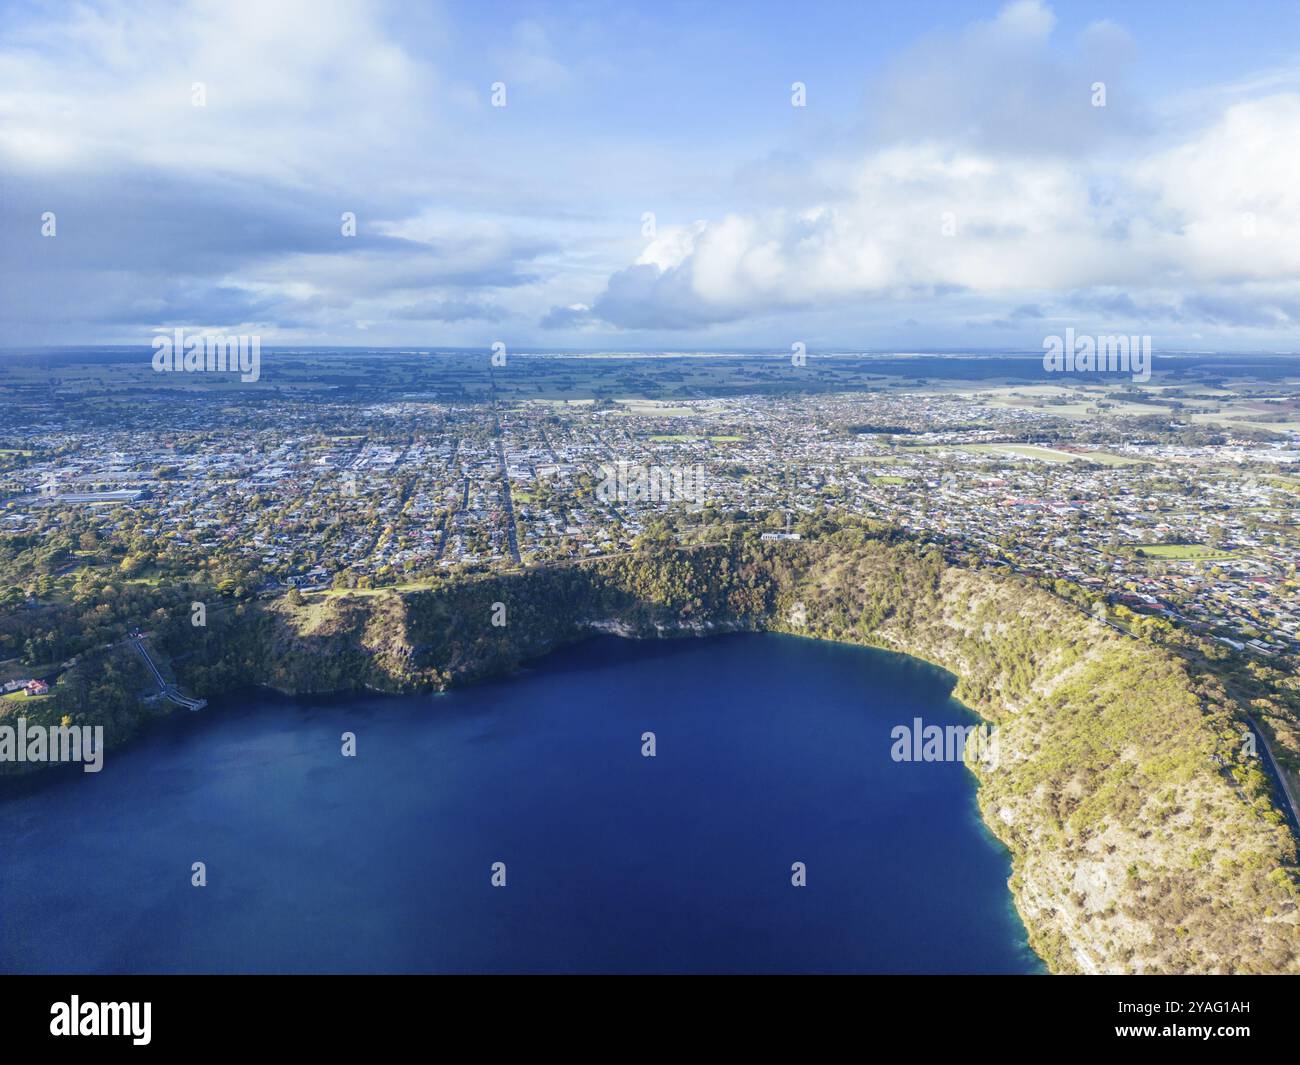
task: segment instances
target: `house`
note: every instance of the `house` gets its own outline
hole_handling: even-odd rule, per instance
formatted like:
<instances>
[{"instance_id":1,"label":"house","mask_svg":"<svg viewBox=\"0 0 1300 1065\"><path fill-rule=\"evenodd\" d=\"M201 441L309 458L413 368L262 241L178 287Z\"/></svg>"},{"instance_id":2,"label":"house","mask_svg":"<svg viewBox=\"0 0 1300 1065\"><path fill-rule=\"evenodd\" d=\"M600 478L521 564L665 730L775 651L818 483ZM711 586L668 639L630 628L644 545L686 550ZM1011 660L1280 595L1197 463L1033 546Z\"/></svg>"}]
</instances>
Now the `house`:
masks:
<instances>
[{"instance_id":1,"label":"house","mask_svg":"<svg viewBox=\"0 0 1300 1065\"><path fill-rule=\"evenodd\" d=\"M49 687L47 683L38 679L32 679L25 687L26 695L30 697L44 695L48 693Z\"/></svg>"}]
</instances>

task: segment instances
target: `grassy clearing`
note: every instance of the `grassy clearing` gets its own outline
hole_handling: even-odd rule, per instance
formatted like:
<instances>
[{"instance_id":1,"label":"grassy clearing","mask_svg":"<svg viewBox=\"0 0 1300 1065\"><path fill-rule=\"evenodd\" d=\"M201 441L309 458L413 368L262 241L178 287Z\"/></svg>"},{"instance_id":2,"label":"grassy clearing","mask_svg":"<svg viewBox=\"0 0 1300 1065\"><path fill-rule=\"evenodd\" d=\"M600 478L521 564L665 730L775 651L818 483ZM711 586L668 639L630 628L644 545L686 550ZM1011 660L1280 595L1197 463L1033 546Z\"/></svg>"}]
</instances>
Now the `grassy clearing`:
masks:
<instances>
[{"instance_id":1,"label":"grassy clearing","mask_svg":"<svg viewBox=\"0 0 1300 1065\"><path fill-rule=\"evenodd\" d=\"M884 454L879 455L871 454L849 456L848 461L853 464L890 465L911 465L915 460L905 454L900 456ZM925 450L919 448L910 450Z\"/></svg>"},{"instance_id":2,"label":"grassy clearing","mask_svg":"<svg viewBox=\"0 0 1300 1065\"><path fill-rule=\"evenodd\" d=\"M517 402L523 405L539 405L555 407L581 407L590 406L595 403L595 398L581 398L573 399L555 398L523 397L511 402Z\"/></svg>"},{"instance_id":3,"label":"grassy clearing","mask_svg":"<svg viewBox=\"0 0 1300 1065\"><path fill-rule=\"evenodd\" d=\"M1099 451L1097 452L1088 452L1080 457L1088 461L1107 466L1116 467L1145 464L1149 460L1127 456L1116 455L1112 453Z\"/></svg>"},{"instance_id":4,"label":"grassy clearing","mask_svg":"<svg viewBox=\"0 0 1300 1065\"><path fill-rule=\"evenodd\" d=\"M1123 466L1140 464L1147 460L1118 455L1103 451L1069 452L1039 445L1013 444L963 444L951 446L948 450L958 450L973 454L1003 454L1055 463L1070 462L1089 462L1110 466Z\"/></svg>"},{"instance_id":5,"label":"grassy clearing","mask_svg":"<svg viewBox=\"0 0 1300 1065\"><path fill-rule=\"evenodd\" d=\"M662 401L627 398L616 400L622 409L615 412L620 414L662 417L675 417L688 416L696 412L686 407L678 406Z\"/></svg>"},{"instance_id":6,"label":"grassy clearing","mask_svg":"<svg viewBox=\"0 0 1300 1065\"><path fill-rule=\"evenodd\" d=\"M1015 456L1053 462L1077 461L1080 457L1069 453L1031 445L1005 444L957 444L955 445L927 445L915 450L928 451L960 451L972 454Z\"/></svg>"},{"instance_id":7,"label":"grassy clearing","mask_svg":"<svg viewBox=\"0 0 1300 1065\"><path fill-rule=\"evenodd\" d=\"M1226 404L1220 411L1211 413L1193 413L1186 419L1197 424L1216 424L1224 428L1247 427L1277 433L1288 431L1300 431L1300 420L1296 419L1275 422L1262 420L1258 409L1247 404Z\"/></svg>"},{"instance_id":8,"label":"grassy clearing","mask_svg":"<svg viewBox=\"0 0 1300 1065\"><path fill-rule=\"evenodd\" d=\"M30 666L16 661L0 665L0 683L21 679L23 680L46 677L60 666L59 661L53 661Z\"/></svg>"},{"instance_id":9,"label":"grassy clearing","mask_svg":"<svg viewBox=\"0 0 1300 1065\"><path fill-rule=\"evenodd\" d=\"M53 698L50 694L31 696L27 695L23 690L13 692L0 696L4 700L14 703L35 704Z\"/></svg>"},{"instance_id":10,"label":"grassy clearing","mask_svg":"<svg viewBox=\"0 0 1300 1065\"><path fill-rule=\"evenodd\" d=\"M1263 482L1271 486L1279 488L1296 494L1300 494L1300 479L1279 475L1277 476L1267 477L1263 478Z\"/></svg>"},{"instance_id":11,"label":"grassy clearing","mask_svg":"<svg viewBox=\"0 0 1300 1065\"><path fill-rule=\"evenodd\" d=\"M323 602L330 599L345 598L350 596L371 597L390 594L430 590L439 584L437 579L405 582L397 584L387 584L380 587L368 588L334 588L310 591L302 593L306 601L301 609L309 608L318 602Z\"/></svg>"},{"instance_id":12,"label":"grassy clearing","mask_svg":"<svg viewBox=\"0 0 1300 1065\"><path fill-rule=\"evenodd\" d=\"M1216 549L1204 544L1177 545L1173 544L1140 544L1131 546L1134 551L1141 550L1146 556L1159 559L1178 560L1210 561L1238 557L1240 553L1236 551Z\"/></svg>"}]
</instances>

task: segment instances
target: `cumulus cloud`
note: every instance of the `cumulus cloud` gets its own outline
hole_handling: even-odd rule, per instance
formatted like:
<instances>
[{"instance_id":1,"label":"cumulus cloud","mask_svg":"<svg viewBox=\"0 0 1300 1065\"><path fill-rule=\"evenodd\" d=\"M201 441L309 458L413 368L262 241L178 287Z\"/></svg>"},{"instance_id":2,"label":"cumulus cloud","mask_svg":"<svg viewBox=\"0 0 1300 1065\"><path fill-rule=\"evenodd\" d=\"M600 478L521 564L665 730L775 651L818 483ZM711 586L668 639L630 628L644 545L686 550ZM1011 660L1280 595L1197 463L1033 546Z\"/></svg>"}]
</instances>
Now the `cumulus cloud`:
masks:
<instances>
[{"instance_id":1,"label":"cumulus cloud","mask_svg":"<svg viewBox=\"0 0 1300 1065\"><path fill-rule=\"evenodd\" d=\"M1300 273L1300 93L1284 93L1232 105L1217 120L1181 144L1146 158L1135 168L1134 185L1149 194L1151 214L1138 231L1152 258L1171 271L1178 269L1191 281L1295 281Z\"/></svg>"},{"instance_id":2,"label":"cumulus cloud","mask_svg":"<svg viewBox=\"0 0 1300 1065\"><path fill-rule=\"evenodd\" d=\"M248 177L300 186L347 182L366 169L379 178L381 157L406 157L411 140L438 128L437 75L387 36L372 6L348 0L284 0L274 3L202 1L183 5L154 2L71 6L48 21L12 26L0 55L0 83L8 89L0 123L0 156L10 168L48 173L129 166L153 171Z\"/></svg>"},{"instance_id":3,"label":"cumulus cloud","mask_svg":"<svg viewBox=\"0 0 1300 1065\"><path fill-rule=\"evenodd\" d=\"M905 304L956 293L985 298L1002 325L1025 317L1005 313L1008 306L1039 304L1063 315L1106 307L1088 293L1124 291L1126 302L1109 301L1113 311L1209 323L1291 327L1300 263L1300 96L1292 91L1226 103L1199 128L1160 131L1160 138L1134 139L1142 124L1135 106L1116 106L1117 67L1132 46L1123 32L1106 23L1091 26L1065 57L1051 52L1052 13L1037 0L1017 0L991 21L917 47L887 80L888 141L862 153L842 194L805 207L730 214L664 230L592 297L586 317L623 329L691 329L786 311L868 302ZM1107 106L1093 107L1088 89L1109 74ZM1235 318L1225 311L1234 298L1242 302Z\"/></svg>"}]
</instances>

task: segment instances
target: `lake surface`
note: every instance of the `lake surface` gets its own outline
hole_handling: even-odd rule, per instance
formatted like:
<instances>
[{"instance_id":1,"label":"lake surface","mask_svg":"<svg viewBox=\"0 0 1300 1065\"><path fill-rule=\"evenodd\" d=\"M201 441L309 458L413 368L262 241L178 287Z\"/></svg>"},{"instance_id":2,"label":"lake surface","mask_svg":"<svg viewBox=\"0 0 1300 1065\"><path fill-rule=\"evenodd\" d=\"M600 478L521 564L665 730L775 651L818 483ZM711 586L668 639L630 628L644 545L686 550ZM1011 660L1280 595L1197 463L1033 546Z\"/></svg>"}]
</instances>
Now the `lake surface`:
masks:
<instances>
[{"instance_id":1,"label":"lake surface","mask_svg":"<svg viewBox=\"0 0 1300 1065\"><path fill-rule=\"evenodd\" d=\"M892 762L890 729L901 723L970 724L976 718L949 697L953 677L923 663L887 653L776 635L742 634L711 639L637 642L603 638L560 651L513 678L440 696L299 701L254 695L162 722L126 749L108 753L98 776L72 771L0 795L0 972L1040 972L1006 888L1010 857L979 821L973 776L959 763ZM190 886L194 861L206 862L207 887ZM806 863L807 887L791 886L791 865ZM345 730L356 734L356 758L339 753ZM506 886L490 884L494 862L506 863ZM656 757L641 755L645 731L656 733Z\"/></svg>"}]
</instances>

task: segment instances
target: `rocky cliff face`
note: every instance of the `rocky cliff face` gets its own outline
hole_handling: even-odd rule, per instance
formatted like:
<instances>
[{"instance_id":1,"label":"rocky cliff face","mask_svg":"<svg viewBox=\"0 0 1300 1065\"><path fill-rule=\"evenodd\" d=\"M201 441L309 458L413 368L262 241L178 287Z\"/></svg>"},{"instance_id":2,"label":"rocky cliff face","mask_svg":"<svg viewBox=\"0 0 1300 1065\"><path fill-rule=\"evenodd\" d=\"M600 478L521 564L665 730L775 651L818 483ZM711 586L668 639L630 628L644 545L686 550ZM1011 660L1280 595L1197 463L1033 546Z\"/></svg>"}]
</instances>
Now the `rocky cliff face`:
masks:
<instances>
[{"instance_id":1,"label":"rocky cliff face","mask_svg":"<svg viewBox=\"0 0 1300 1065\"><path fill-rule=\"evenodd\" d=\"M1000 729L997 768L975 764L982 817L1013 854L1012 891L1035 948L1055 972L1299 972L1296 845L1275 804L1260 763L1245 750L1240 710L1213 679L1197 678L1174 656L1116 633L1049 594L1011 576L947 568L936 552L848 534L805 544L738 544L464 582L428 592L333 598L293 608L283 603L237 623L210 677L228 684L233 653L237 677L295 693L365 687L394 691L441 688L497 674L595 631L650 638L765 628L894 649L941 664L959 678L955 695Z\"/></svg>"},{"instance_id":2,"label":"rocky cliff face","mask_svg":"<svg viewBox=\"0 0 1300 1065\"><path fill-rule=\"evenodd\" d=\"M969 762L980 781L979 804L985 822L1013 853L1013 892L1033 945L1055 971L1094 973L1141 972L1300 972L1295 841L1272 801L1260 764L1246 750L1244 726L1220 685L1192 679L1182 661L1119 634L1043 592L979 574L947 569L911 621L885 620L871 641L938 662L960 677L955 695L999 728L997 766Z\"/></svg>"}]
</instances>

